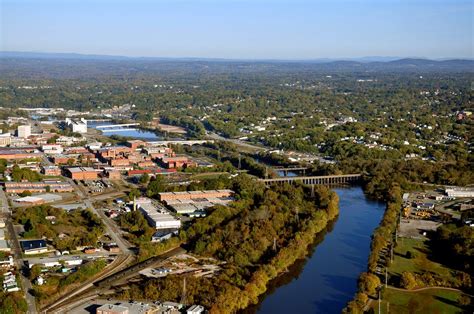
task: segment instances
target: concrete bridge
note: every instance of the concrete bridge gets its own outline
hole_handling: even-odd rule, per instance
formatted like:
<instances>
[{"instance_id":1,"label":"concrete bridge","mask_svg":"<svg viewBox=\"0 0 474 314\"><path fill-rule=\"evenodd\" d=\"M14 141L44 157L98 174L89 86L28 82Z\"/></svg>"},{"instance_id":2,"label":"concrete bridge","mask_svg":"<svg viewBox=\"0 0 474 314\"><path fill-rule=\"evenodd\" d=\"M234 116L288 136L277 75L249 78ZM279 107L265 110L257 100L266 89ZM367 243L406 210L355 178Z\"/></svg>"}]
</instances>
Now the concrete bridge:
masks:
<instances>
[{"instance_id":1,"label":"concrete bridge","mask_svg":"<svg viewBox=\"0 0 474 314\"><path fill-rule=\"evenodd\" d=\"M301 166L287 167L275 166L277 167L271 167L271 169L275 171L279 171L283 172L283 175L286 176L288 175L288 172L302 172L304 177L306 170L309 168Z\"/></svg>"},{"instance_id":2,"label":"concrete bridge","mask_svg":"<svg viewBox=\"0 0 474 314\"><path fill-rule=\"evenodd\" d=\"M127 123L125 124L120 124L104 125L100 125L96 127L96 129L103 130L109 129L124 128L134 126L138 126L141 124L139 123Z\"/></svg>"},{"instance_id":3,"label":"concrete bridge","mask_svg":"<svg viewBox=\"0 0 474 314\"><path fill-rule=\"evenodd\" d=\"M286 182L290 183L295 182L300 182L307 185L327 185L336 184L353 183L358 182L361 178L362 174L348 174L344 175L339 175L317 176L304 176L286 177L282 177L267 179L259 179L260 182L264 182L267 185L274 183L282 182Z\"/></svg>"},{"instance_id":4,"label":"concrete bridge","mask_svg":"<svg viewBox=\"0 0 474 314\"><path fill-rule=\"evenodd\" d=\"M166 140L162 141L148 141L148 145L149 144L153 146L167 146L171 144L172 145L190 145L188 146L197 145L201 145L207 143L214 143L214 141L212 140Z\"/></svg>"}]
</instances>

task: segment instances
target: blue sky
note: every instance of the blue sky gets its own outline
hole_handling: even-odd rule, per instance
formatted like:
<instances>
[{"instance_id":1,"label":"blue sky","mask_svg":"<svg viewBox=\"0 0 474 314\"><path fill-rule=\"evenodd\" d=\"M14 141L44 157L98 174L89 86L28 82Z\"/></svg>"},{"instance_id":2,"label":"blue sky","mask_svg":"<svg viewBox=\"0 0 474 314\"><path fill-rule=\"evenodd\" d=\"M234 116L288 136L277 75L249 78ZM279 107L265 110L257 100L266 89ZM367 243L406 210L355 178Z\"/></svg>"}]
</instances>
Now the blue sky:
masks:
<instances>
[{"instance_id":1,"label":"blue sky","mask_svg":"<svg viewBox=\"0 0 474 314\"><path fill-rule=\"evenodd\" d=\"M302 59L383 56L445 58L473 57L473 36L474 2L451 0L442 1L412 0L321 0L306 1L300 0L130 0L0 0L0 51L74 52L78 53L135 56L178 57L211 57L249 59Z\"/></svg>"}]
</instances>

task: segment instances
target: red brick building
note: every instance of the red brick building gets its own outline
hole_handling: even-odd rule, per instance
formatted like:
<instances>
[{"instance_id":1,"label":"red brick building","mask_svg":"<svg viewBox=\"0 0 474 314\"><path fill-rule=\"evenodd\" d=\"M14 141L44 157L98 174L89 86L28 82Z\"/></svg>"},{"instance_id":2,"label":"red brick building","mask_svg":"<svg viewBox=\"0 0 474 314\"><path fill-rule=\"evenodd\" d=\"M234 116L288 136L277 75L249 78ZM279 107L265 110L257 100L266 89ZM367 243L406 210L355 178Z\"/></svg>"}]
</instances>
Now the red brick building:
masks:
<instances>
[{"instance_id":1,"label":"red brick building","mask_svg":"<svg viewBox=\"0 0 474 314\"><path fill-rule=\"evenodd\" d=\"M165 157L161 159L163 166L169 169L174 169L181 168L192 167L196 166L196 164L186 156L177 156L175 157Z\"/></svg>"},{"instance_id":2,"label":"red brick building","mask_svg":"<svg viewBox=\"0 0 474 314\"><path fill-rule=\"evenodd\" d=\"M68 176L75 180L94 180L98 179L98 171L95 169L88 167L72 167L74 168L70 168L66 169Z\"/></svg>"},{"instance_id":3,"label":"red brick building","mask_svg":"<svg viewBox=\"0 0 474 314\"><path fill-rule=\"evenodd\" d=\"M61 170L59 167L55 166L43 166L42 169L42 173L46 176L60 176L61 174Z\"/></svg>"}]
</instances>

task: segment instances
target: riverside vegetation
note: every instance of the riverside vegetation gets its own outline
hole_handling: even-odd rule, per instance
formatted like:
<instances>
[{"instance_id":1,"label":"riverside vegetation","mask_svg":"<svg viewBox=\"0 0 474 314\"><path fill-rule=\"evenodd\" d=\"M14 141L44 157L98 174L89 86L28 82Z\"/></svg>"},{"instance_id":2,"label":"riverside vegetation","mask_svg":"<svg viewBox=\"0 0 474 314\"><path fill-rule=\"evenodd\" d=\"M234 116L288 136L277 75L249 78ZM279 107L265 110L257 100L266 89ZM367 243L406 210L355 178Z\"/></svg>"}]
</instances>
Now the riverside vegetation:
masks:
<instances>
[{"instance_id":1,"label":"riverside vegetation","mask_svg":"<svg viewBox=\"0 0 474 314\"><path fill-rule=\"evenodd\" d=\"M258 302L258 297L265 292L268 282L283 272L298 259L304 257L315 236L327 226L328 222L336 218L339 212L337 194L324 187L317 187L314 198L309 197L309 192L301 186L287 185L276 185L268 188L245 175L232 179L231 186L236 192L236 201L228 207L216 206L207 217L199 220L188 228L182 231L176 241L183 243L192 253L225 261L221 273L210 278L188 276L186 284L186 302L191 303L199 303L210 309L210 313L231 313ZM129 286L129 289L119 292L118 296L125 299L143 298L180 301L182 291L182 277L171 275L161 279L149 279Z\"/></svg>"}]
</instances>

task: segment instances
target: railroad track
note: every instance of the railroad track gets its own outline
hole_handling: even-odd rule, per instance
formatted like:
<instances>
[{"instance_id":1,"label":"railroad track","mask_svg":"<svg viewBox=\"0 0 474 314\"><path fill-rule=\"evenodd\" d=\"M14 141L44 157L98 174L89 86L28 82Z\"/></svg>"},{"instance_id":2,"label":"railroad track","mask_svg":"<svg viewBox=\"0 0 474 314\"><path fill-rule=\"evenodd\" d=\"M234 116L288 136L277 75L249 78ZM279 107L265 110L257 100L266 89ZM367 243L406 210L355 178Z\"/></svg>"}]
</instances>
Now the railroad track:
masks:
<instances>
[{"instance_id":1,"label":"railroad track","mask_svg":"<svg viewBox=\"0 0 474 314\"><path fill-rule=\"evenodd\" d=\"M94 290L96 286L95 283L99 282L117 272L119 272L131 262L135 258L131 255L119 255L114 262L101 273L97 276L92 278L85 282L82 286L78 287L72 291L61 297L52 304L44 307L41 310L42 313L57 313L62 308L68 305L72 302L78 297L81 296L82 298L87 296L87 294L90 294L89 290L93 289Z\"/></svg>"},{"instance_id":2,"label":"railroad track","mask_svg":"<svg viewBox=\"0 0 474 314\"><path fill-rule=\"evenodd\" d=\"M94 278L80 288L56 301L52 304L42 309L42 312L47 313L64 313L65 309L69 308L73 305L77 304L87 299L91 299L98 296L102 290L107 289L115 282L121 281L137 274L141 270L163 261L173 256L187 252L183 248L177 247L162 254L128 267L120 269L120 267L130 260L125 260L112 267L110 265L106 272L101 273L100 276ZM128 255L127 258L131 258L134 256Z\"/></svg>"}]
</instances>

